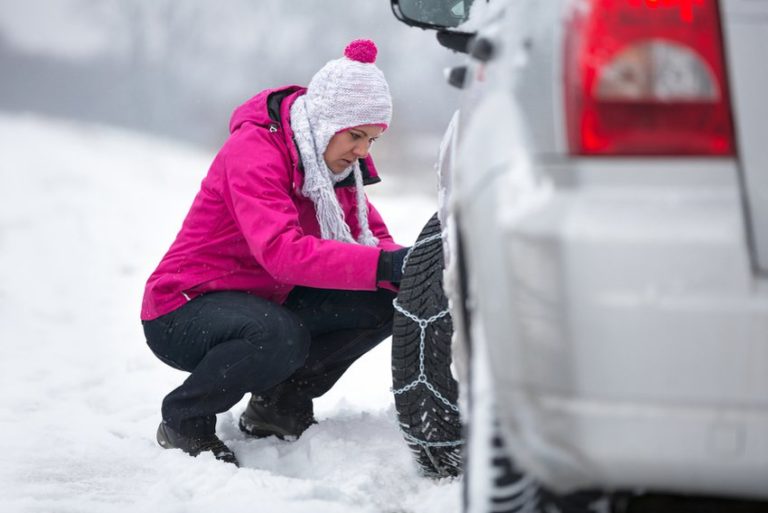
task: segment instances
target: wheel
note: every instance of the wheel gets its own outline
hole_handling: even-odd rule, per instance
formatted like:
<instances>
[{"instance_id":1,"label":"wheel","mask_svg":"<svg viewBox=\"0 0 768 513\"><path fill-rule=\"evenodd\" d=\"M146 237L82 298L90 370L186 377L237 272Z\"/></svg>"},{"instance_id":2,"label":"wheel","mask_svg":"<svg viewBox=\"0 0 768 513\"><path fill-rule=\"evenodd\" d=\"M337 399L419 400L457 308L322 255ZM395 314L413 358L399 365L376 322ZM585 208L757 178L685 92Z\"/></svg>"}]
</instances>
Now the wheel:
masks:
<instances>
[{"instance_id":1,"label":"wheel","mask_svg":"<svg viewBox=\"0 0 768 513\"><path fill-rule=\"evenodd\" d=\"M458 385L451 372L451 342L453 334L453 324L443 286L444 263L441 225L435 213L422 230L407 261L397 300L392 339L392 368L396 410L402 433L422 473L430 477L456 476L462 472L463 428L458 406ZM488 494L494 504L503 506L512 500L514 506L520 490L519 480L523 477L504 451L501 437L493 430L480 433L487 447L491 440L495 448L490 456L486 451L474 461L490 465L477 475L490 475ZM525 500L530 499L530 490L526 488ZM517 511L514 509L499 509L495 511ZM459 288L466 291L466 284L462 283Z\"/></svg>"},{"instance_id":2,"label":"wheel","mask_svg":"<svg viewBox=\"0 0 768 513\"><path fill-rule=\"evenodd\" d=\"M398 420L404 437L411 450L422 473L430 477L456 476L461 473L462 429L458 404L458 385L451 372L451 341L453 330L447 299L443 291L443 251L440 223L436 214L425 225L407 259L396 303L392 340L392 357L393 389Z\"/></svg>"}]
</instances>

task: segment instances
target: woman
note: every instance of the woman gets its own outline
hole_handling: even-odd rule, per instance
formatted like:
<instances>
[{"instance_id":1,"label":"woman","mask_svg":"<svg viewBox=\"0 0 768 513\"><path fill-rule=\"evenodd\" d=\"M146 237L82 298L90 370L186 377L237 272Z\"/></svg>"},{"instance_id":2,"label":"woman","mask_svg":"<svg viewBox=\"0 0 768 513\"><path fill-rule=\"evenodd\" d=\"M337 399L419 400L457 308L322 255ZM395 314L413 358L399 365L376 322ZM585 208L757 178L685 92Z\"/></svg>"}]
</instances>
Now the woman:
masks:
<instances>
[{"instance_id":1,"label":"woman","mask_svg":"<svg viewBox=\"0 0 768 513\"><path fill-rule=\"evenodd\" d=\"M215 434L216 413L227 411L249 391L253 395L238 424L248 435L296 438L313 422L312 399L326 393L355 360L391 334L393 288L399 281L406 250L394 242L377 210L367 201L362 185L380 181L368 152L371 145L390 124L392 105L387 81L375 64L377 49L369 39L350 42L343 57L329 62L314 75L307 89L295 86L264 91L235 110L230 123L230 136L214 160L174 243L147 282L141 315L147 342L158 359L191 375L164 398L157 440L163 448L178 448L194 456L208 450L218 459L237 464L236 456Z\"/></svg>"}]
</instances>

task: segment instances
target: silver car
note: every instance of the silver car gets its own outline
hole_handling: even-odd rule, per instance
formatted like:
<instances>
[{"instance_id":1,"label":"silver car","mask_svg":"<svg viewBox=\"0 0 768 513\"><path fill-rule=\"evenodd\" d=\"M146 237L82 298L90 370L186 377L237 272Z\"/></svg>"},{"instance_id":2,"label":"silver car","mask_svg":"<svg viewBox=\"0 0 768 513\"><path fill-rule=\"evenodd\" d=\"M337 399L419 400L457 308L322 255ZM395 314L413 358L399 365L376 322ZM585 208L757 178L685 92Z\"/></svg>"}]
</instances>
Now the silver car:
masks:
<instances>
[{"instance_id":1,"label":"silver car","mask_svg":"<svg viewBox=\"0 0 768 513\"><path fill-rule=\"evenodd\" d=\"M438 30L441 43L469 54L450 74L452 83L464 88L463 99L442 146L439 165L444 202L440 215L445 244L446 282L455 326L453 367L469 399L462 407L462 416L469 425L467 495L471 512L533 507L522 495L534 484L562 498L579 490L599 490L616 505L619 494L694 497L768 511L768 467L768 55L768 0L510 0L472 1L391 0L396 16L409 24ZM488 439L496 430L522 479L507 481L507 504L489 505L501 485L490 478Z\"/></svg>"}]
</instances>

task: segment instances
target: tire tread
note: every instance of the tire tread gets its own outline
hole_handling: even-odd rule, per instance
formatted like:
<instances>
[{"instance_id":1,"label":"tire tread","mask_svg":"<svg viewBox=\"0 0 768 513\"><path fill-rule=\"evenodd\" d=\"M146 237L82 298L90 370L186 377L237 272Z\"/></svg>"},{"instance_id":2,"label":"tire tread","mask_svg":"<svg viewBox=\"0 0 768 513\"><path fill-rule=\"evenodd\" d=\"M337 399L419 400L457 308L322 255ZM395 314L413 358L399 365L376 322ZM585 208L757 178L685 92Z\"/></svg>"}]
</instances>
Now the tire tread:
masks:
<instances>
[{"instance_id":1,"label":"tire tread","mask_svg":"<svg viewBox=\"0 0 768 513\"><path fill-rule=\"evenodd\" d=\"M422 319L426 319L448 308L448 302L443 290L443 274L444 264L442 239L437 239L413 249L406 264L397 299L402 308ZM424 386L420 385L407 392L395 395L395 405L400 425L405 433L417 439L433 442L457 442L462 440L462 426L459 414L445 404ZM425 373L429 382L452 404L458 404L458 385L451 375L451 341L453 330L450 314L433 322L426 328L425 349ZM419 325L396 310L394 320L392 342L393 389L401 389L418 378L420 330ZM422 473L432 477L456 476L461 473L461 446L437 447L424 447L405 438ZM417 239L417 243L442 231L436 213L425 226Z\"/></svg>"}]
</instances>

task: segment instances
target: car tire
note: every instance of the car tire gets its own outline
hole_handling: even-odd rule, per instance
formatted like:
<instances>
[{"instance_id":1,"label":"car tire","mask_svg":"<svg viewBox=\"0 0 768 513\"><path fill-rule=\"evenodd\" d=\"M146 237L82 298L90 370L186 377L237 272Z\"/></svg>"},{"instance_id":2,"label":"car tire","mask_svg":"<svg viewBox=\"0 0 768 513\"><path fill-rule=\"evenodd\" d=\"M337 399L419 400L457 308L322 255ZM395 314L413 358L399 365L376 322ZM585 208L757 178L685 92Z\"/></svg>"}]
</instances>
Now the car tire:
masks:
<instances>
[{"instance_id":1,"label":"car tire","mask_svg":"<svg viewBox=\"0 0 768 513\"><path fill-rule=\"evenodd\" d=\"M431 477L459 476L462 466L462 425L458 408L458 385L451 372L451 342L453 327L448 308L448 301L443 290L443 272L444 264L440 222L436 213L423 228L406 262L396 301L392 340L392 369L395 406L401 430L422 474ZM422 347L422 329L425 342Z\"/></svg>"}]
</instances>

